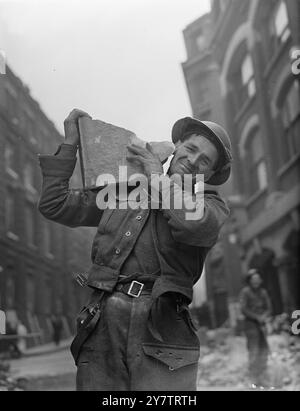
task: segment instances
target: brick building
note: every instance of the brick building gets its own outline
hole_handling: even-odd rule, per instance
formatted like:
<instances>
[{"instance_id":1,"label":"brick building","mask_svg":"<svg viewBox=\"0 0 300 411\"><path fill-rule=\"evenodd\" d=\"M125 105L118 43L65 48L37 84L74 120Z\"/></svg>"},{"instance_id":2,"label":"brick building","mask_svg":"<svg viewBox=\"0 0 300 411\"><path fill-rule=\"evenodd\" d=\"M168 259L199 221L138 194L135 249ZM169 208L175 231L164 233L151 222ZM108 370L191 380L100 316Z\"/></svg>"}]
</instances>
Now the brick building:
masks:
<instances>
[{"instance_id":1,"label":"brick building","mask_svg":"<svg viewBox=\"0 0 300 411\"><path fill-rule=\"evenodd\" d=\"M225 310L224 302L225 296L234 306L242 281L242 276L249 267L256 267L261 271L265 284L271 295L275 314L300 308L300 285L298 252L299 246L299 214L300 198L299 175L300 143L300 95L299 80L291 70L290 52L294 48L300 49L300 3L295 0L214 0L210 13L189 26L184 33L187 45L188 60L183 66L194 115L201 118L215 120L226 126L232 138L234 159L233 177L225 193L232 208L232 216L223 231L220 242L212 254L207 266L208 276L213 284L212 289L220 287L219 294L211 296L217 326L226 318L220 314ZM214 71L213 78L207 81L207 74L203 75L203 61L209 59ZM207 103L212 106L206 113L198 109ZM222 301L217 300L222 290L224 294ZM208 91L203 94L201 90L206 87ZM192 65L194 74L190 75Z\"/></svg>"},{"instance_id":2,"label":"brick building","mask_svg":"<svg viewBox=\"0 0 300 411\"><path fill-rule=\"evenodd\" d=\"M19 318L31 332L43 331L42 341L47 341L51 335L51 314L56 313L63 314L65 334L70 334L74 327L74 318L84 297L83 293L73 278L73 274L85 269L89 261L89 249L92 238L91 229L80 229L72 230L45 220L36 209L41 189L41 174L37 157L38 153L53 154L63 139L54 125L45 115L37 102L31 97L28 89L8 66L5 75L0 75L0 308L7 312L16 312ZM78 170L72 181L72 185L80 186L80 175Z\"/></svg>"}]
</instances>

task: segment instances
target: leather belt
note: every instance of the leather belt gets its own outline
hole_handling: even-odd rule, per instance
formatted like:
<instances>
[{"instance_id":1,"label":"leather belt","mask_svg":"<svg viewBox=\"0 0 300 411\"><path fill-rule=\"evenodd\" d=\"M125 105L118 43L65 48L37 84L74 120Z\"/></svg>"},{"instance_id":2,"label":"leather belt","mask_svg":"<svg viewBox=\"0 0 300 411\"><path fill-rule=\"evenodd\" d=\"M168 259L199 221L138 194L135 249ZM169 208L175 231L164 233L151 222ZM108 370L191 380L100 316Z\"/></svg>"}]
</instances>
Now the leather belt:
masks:
<instances>
[{"instance_id":1,"label":"leather belt","mask_svg":"<svg viewBox=\"0 0 300 411\"><path fill-rule=\"evenodd\" d=\"M131 283L121 284L117 284L115 288L115 291L121 292L125 294L134 298L139 298L143 291L146 291L151 292L151 291L153 287L153 283L149 283L145 284L137 281L132 281Z\"/></svg>"}]
</instances>

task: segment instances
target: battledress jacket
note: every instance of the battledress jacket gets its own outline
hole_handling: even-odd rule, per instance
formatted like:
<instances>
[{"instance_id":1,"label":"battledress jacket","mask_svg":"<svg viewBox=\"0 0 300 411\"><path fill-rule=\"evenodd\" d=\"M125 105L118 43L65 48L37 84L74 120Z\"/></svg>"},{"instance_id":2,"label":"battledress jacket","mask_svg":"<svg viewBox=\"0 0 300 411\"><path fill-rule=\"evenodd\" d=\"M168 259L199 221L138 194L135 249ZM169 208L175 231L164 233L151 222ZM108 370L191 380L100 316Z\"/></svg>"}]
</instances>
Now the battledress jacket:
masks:
<instances>
[{"instance_id":1,"label":"battledress jacket","mask_svg":"<svg viewBox=\"0 0 300 411\"><path fill-rule=\"evenodd\" d=\"M69 227L98 227L91 251L92 264L87 271L87 285L92 288L110 292L114 290L121 273L121 268L133 249L147 219L150 218L153 239L160 266L160 274L154 284L152 291L153 302L157 300L166 293L176 293L182 295L190 303L193 298L193 286L199 279L203 270L204 262L208 252L217 242L220 230L229 215L229 210L224 202L216 192L207 192L204 196L204 213L203 218L197 221L190 221L186 219L186 210L167 209L163 210L137 209L119 210L100 210L96 205L97 191L89 189L69 189L69 182L76 164L76 158L61 158L55 155L50 156L40 155L39 159L43 177L42 191L39 206L40 212L48 219ZM170 190L166 195L172 196L176 190L181 189L171 180Z\"/></svg>"}]
</instances>

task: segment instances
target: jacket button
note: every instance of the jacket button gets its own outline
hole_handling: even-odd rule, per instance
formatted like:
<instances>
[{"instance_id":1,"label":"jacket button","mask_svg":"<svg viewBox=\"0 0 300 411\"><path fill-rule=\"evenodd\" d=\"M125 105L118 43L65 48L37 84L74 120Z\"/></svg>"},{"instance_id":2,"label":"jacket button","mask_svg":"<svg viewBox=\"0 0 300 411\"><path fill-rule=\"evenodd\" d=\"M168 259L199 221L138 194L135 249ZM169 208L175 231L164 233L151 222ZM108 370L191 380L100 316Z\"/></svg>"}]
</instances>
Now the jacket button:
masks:
<instances>
[{"instance_id":1,"label":"jacket button","mask_svg":"<svg viewBox=\"0 0 300 411\"><path fill-rule=\"evenodd\" d=\"M128 232L127 231L125 235L127 236L125 237L130 237L131 236L131 232L129 231Z\"/></svg>"},{"instance_id":2,"label":"jacket button","mask_svg":"<svg viewBox=\"0 0 300 411\"><path fill-rule=\"evenodd\" d=\"M121 251L118 247L115 251L115 254L119 255L121 252Z\"/></svg>"},{"instance_id":3,"label":"jacket button","mask_svg":"<svg viewBox=\"0 0 300 411\"><path fill-rule=\"evenodd\" d=\"M142 220L142 216L138 216L137 215L136 220L141 221Z\"/></svg>"}]
</instances>

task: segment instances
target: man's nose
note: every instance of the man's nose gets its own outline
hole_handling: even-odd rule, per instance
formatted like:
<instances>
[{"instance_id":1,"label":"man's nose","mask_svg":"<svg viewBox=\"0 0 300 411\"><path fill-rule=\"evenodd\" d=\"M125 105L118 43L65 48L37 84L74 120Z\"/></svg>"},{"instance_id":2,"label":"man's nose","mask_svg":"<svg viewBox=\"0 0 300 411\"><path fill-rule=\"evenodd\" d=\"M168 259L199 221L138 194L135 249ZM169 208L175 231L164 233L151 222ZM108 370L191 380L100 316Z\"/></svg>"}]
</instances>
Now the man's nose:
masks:
<instances>
[{"instance_id":1,"label":"man's nose","mask_svg":"<svg viewBox=\"0 0 300 411\"><path fill-rule=\"evenodd\" d=\"M197 166L199 162L200 154L194 154L190 156L189 157L188 159L190 164L194 167L196 167Z\"/></svg>"}]
</instances>

